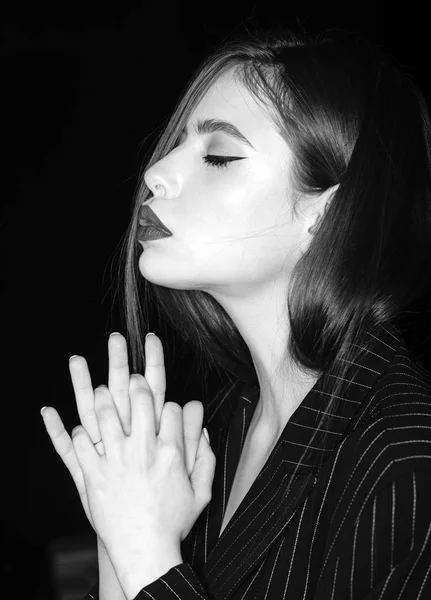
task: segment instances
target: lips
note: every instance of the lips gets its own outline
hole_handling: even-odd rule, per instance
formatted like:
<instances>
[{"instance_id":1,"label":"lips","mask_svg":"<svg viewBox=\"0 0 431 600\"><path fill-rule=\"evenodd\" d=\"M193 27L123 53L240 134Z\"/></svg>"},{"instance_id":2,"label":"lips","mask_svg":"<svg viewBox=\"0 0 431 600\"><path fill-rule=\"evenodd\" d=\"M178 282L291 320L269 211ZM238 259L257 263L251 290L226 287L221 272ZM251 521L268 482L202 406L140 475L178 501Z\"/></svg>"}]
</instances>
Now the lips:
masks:
<instances>
[{"instance_id":1,"label":"lips","mask_svg":"<svg viewBox=\"0 0 431 600\"><path fill-rule=\"evenodd\" d=\"M170 235L166 233L162 230L151 226L139 226L137 233L137 240L142 242L161 239L163 238L170 237Z\"/></svg>"},{"instance_id":2,"label":"lips","mask_svg":"<svg viewBox=\"0 0 431 600\"><path fill-rule=\"evenodd\" d=\"M143 205L140 210L139 217L139 223L141 226L141 228L147 228L156 229L162 232L167 236L172 236L172 233L157 216L151 208L147 205Z\"/></svg>"}]
</instances>

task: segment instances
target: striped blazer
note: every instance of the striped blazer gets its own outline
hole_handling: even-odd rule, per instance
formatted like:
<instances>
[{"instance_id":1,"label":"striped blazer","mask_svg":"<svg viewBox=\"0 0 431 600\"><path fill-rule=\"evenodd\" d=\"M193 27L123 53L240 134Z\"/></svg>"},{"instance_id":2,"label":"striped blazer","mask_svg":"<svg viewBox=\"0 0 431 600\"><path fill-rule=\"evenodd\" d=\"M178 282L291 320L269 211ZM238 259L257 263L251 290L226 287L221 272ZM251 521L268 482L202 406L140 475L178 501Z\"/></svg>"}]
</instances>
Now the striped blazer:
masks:
<instances>
[{"instance_id":1,"label":"striped blazer","mask_svg":"<svg viewBox=\"0 0 431 600\"><path fill-rule=\"evenodd\" d=\"M324 442L313 446L313 455L297 471L289 497L282 500L282 493L315 429L317 414L324 410L327 397L322 391L320 378L292 415L261 471L220 537L221 524L246 434L259 396L258 388L250 384L236 385L229 394L206 407L204 419L217 460L211 501L201 514L181 546L183 561L140 591L135 600L427 600L431 598L431 376L409 352L398 330L388 326L367 334L372 344L358 361L359 372L346 384ZM98 599L97 583L84 600Z\"/></svg>"}]
</instances>

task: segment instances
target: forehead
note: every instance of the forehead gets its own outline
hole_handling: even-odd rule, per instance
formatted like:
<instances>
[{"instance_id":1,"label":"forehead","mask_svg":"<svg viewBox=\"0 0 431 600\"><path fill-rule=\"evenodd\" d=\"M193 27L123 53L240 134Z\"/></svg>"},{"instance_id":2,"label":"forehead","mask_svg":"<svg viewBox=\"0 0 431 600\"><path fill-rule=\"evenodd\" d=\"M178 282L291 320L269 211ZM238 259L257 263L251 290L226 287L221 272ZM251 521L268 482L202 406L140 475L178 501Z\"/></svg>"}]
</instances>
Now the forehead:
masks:
<instances>
[{"instance_id":1,"label":"forehead","mask_svg":"<svg viewBox=\"0 0 431 600\"><path fill-rule=\"evenodd\" d=\"M254 137L255 141L270 134L279 136L271 119L264 109L254 98L243 84L236 78L232 70L223 74L212 84L193 111L189 120L189 124L194 124L200 119L221 119L231 122L245 135Z\"/></svg>"}]
</instances>

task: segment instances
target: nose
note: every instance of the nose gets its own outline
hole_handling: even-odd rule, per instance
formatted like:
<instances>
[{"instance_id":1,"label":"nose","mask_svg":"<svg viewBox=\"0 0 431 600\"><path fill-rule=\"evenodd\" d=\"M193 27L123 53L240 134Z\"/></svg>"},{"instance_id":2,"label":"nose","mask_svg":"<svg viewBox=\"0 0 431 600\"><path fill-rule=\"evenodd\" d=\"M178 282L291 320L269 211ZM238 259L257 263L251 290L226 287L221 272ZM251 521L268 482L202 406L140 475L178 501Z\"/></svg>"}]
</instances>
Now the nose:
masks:
<instances>
[{"instance_id":1,"label":"nose","mask_svg":"<svg viewBox=\"0 0 431 600\"><path fill-rule=\"evenodd\" d=\"M165 187L161 184L155 184L153 194L158 196L162 196L166 195L166 191Z\"/></svg>"},{"instance_id":2,"label":"nose","mask_svg":"<svg viewBox=\"0 0 431 600\"><path fill-rule=\"evenodd\" d=\"M166 169L162 169L162 166L159 161L147 170L144 175L144 179L145 183L155 197L174 197L177 185L176 185L174 176L167 173Z\"/></svg>"}]
</instances>

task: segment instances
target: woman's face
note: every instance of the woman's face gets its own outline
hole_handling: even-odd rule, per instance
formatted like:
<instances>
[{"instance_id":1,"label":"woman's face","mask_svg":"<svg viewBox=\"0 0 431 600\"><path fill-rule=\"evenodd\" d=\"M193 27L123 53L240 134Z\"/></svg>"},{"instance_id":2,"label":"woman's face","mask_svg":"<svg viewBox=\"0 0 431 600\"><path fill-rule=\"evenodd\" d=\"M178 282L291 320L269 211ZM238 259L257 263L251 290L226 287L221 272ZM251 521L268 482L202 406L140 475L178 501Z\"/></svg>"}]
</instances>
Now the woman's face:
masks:
<instances>
[{"instance_id":1,"label":"woman's face","mask_svg":"<svg viewBox=\"0 0 431 600\"><path fill-rule=\"evenodd\" d=\"M291 217L291 185L289 181L293 154L276 130L271 120L246 89L230 72L220 77L209 90L193 112L176 148L149 169L145 175L145 182L155 196L147 203L174 235L170 237L142 243L144 250L139 259L139 270L148 281L171 288L202 290L210 293L233 296L251 292L279 277L285 281L300 254L300 243L307 226ZM207 127L220 121L226 122L233 131L239 131L244 140L230 134L228 130Z\"/></svg>"}]
</instances>

